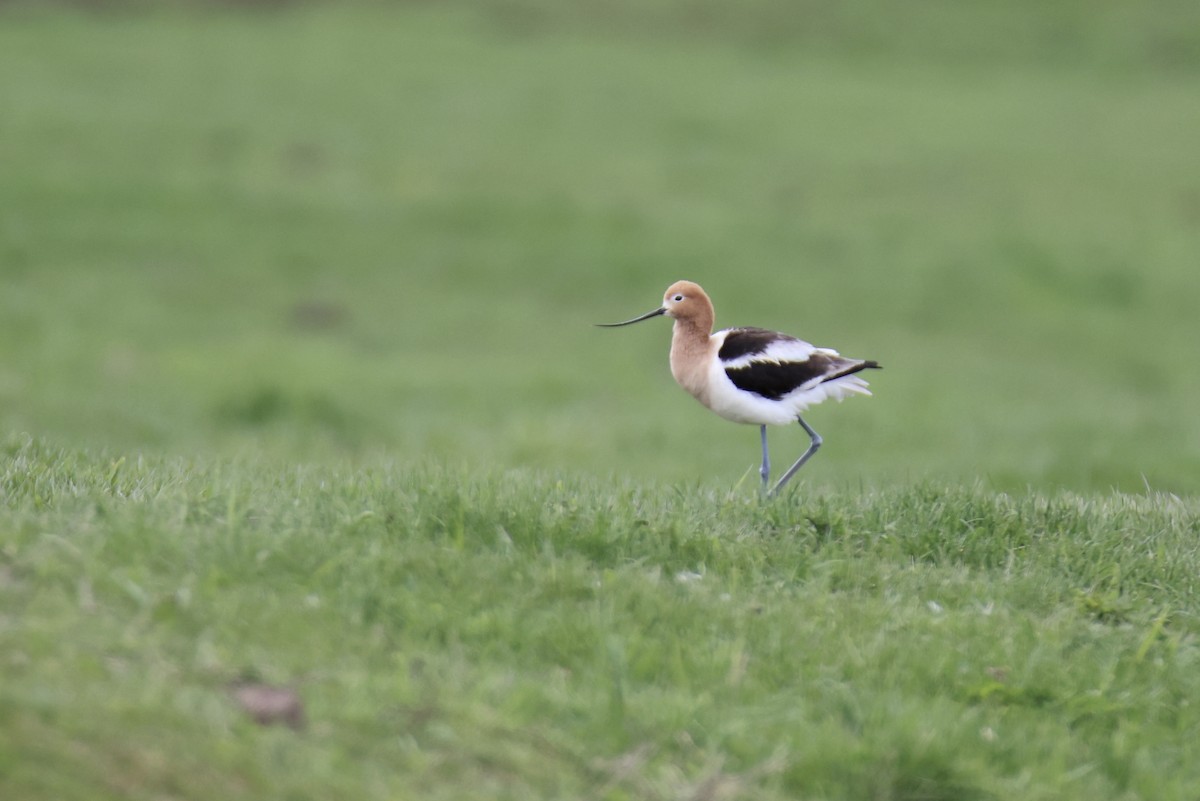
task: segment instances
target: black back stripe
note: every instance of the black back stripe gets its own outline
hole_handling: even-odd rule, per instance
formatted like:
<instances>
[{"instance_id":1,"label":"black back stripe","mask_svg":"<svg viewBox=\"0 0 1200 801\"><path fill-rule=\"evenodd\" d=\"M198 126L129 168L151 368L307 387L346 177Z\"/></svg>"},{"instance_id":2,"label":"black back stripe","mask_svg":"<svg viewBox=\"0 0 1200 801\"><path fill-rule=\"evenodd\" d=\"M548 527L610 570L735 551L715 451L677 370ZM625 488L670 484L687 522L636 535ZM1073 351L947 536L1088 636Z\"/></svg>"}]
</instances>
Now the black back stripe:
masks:
<instances>
[{"instance_id":1,"label":"black back stripe","mask_svg":"<svg viewBox=\"0 0 1200 801\"><path fill-rule=\"evenodd\" d=\"M790 393L807 385L813 386L856 373L864 369L880 367L875 361L858 361L829 356L818 352L813 354L804 362L752 362L744 367L726 369L726 374L732 383L740 390L753 393L769 400L778 400Z\"/></svg>"},{"instance_id":2,"label":"black back stripe","mask_svg":"<svg viewBox=\"0 0 1200 801\"><path fill-rule=\"evenodd\" d=\"M814 352L805 362L751 362L748 366L725 370L726 374L738 389L759 395L770 400L778 400L793 391L809 383L817 383L828 373L831 366L831 358Z\"/></svg>"},{"instance_id":3,"label":"black back stripe","mask_svg":"<svg viewBox=\"0 0 1200 801\"><path fill-rule=\"evenodd\" d=\"M792 337L762 328L747 327L730 329L726 335L718 354L721 361L728 362L746 356L764 352L768 346L777 341L791 341Z\"/></svg>"}]
</instances>

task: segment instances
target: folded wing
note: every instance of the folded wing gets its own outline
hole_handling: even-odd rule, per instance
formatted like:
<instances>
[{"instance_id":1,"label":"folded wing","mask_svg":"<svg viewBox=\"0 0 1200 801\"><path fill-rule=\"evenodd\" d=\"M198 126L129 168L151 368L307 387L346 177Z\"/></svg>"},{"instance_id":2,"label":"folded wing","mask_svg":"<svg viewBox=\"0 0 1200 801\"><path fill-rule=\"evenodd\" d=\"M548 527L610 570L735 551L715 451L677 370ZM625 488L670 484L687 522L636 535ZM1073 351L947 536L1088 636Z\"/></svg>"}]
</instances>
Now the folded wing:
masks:
<instances>
[{"instance_id":1,"label":"folded wing","mask_svg":"<svg viewBox=\"0 0 1200 801\"><path fill-rule=\"evenodd\" d=\"M778 400L794 392L811 389L821 384L851 375L865 369L880 367L875 361L843 358L834 350L816 347L806 342L780 333L758 328L739 328L728 330L718 354L727 377L740 390L753 393L769 400Z\"/></svg>"}]
</instances>

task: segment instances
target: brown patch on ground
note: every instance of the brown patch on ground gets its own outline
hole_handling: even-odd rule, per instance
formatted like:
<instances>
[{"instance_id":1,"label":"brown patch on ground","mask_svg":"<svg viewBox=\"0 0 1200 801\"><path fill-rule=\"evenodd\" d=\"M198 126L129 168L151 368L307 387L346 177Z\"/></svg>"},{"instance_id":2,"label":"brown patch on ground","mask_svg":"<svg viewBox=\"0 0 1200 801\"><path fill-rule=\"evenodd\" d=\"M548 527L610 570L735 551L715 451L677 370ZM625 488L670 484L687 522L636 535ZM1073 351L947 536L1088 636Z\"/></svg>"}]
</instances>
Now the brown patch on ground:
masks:
<instances>
[{"instance_id":1,"label":"brown patch on ground","mask_svg":"<svg viewBox=\"0 0 1200 801\"><path fill-rule=\"evenodd\" d=\"M279 687L247 681L231 683L230 690L237 704L259 725L285 725L295 730L304 729L306 722L304 706L298 693L291 688Z\"/></svg>"}]
</instances>

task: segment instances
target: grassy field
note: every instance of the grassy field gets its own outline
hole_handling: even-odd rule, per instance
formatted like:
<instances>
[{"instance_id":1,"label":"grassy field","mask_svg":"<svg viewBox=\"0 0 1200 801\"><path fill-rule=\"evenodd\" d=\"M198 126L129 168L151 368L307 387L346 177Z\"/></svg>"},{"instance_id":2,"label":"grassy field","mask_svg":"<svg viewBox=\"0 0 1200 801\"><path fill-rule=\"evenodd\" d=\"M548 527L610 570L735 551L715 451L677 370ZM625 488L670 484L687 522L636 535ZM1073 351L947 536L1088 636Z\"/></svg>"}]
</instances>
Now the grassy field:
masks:
<instances>
[{"instance_id":1,"label":"grassy field","mask_svg":"<svg viewBox=\"0 0 1200 801\"><path fill-rule=\"evenodd\" d=\"M207 3L0 4L0 799L413 798L1195 799L1200 794L1197 551L1200 480L1196 306L1200 295L1200 8L1178 1L1136 11L1114 2L708 3L700 0L211 5ZM827 445L776 504L757 499L757 431L714 419L674 386L666 367L667 324L605 332L591 327L649 310L678 277L702 282L717 302L718 323L773 326L887 366L871 378L877 396L811 412ZM253 725L232 696L238 680L292 687L305 706L305 728ZM773 434L777 466L805 445L800 430Z\"/></svg>"},{"instance_id":2,"label":"grassy field","mask_svg":"<svg viewBox=\"0 0 1200 801\"><path fill-rule=\"evenodd\" d=\"M18 441L6 448L4 544L0 771L6 798L573 798L1186 799L1200 787L1197 505L1170 498L1008 497L972 487L917 486L859 495L836 493L762 503L750 493L675 490L511 473L483 478L431 469L291 467L255 463L99 459ZM229 683L240 678L292 686L305 704L306 729L256 728L230 701Z\"/></svg>"}]
</instances>

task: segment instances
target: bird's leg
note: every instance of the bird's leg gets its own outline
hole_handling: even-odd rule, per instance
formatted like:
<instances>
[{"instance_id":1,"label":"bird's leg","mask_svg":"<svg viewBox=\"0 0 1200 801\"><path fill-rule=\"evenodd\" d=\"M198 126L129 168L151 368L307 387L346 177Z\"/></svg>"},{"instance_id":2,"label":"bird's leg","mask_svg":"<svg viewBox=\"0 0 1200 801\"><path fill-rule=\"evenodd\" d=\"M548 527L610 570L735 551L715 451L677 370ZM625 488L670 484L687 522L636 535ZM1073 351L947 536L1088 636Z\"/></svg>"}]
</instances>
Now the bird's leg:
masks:
<instances>
[{"instance_id":1,"label":"bird's leg","mask_svg":"<svg viewBox=\"0 0 1200 801\"><path fill-rule=\"evenodd\" d=\"M766 492L769 487L770 465L767 438L767 429L766 425L760 426L761 432L762 456L762 463L760 469L760 474L763 484L763 491Z\"/></svg>"},{"instance_id":2,"label":"bird's leg","mask_svg":"<svg viewBox=\"0 0 1200 801\"><path fill-rule=\"evenodd\" d=\"M798 422L810 436L810 446L798 460L788 469L771 491L770 495L776 495L792 477L812 456L818 450L822 443L822 439L802 418L797 417Z\"/></svg>"}]
</instances>

